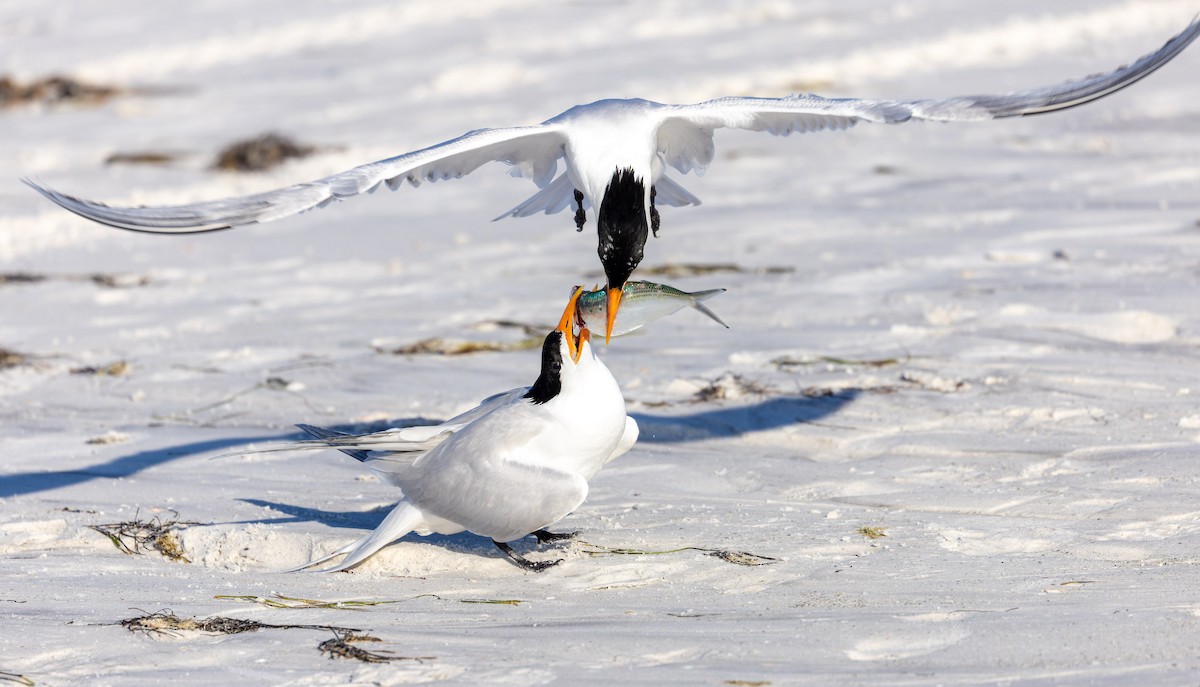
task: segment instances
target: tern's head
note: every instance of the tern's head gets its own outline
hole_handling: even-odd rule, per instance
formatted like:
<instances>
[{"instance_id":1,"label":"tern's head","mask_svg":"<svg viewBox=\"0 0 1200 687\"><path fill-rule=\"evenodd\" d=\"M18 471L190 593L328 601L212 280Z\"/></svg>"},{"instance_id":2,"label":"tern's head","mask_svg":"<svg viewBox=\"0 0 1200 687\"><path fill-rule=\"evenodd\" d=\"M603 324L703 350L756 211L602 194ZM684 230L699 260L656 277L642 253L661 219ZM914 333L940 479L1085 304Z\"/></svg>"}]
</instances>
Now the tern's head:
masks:
<instances>
[{"instance_id":1,"label":"tern's head","mask_svg":"<svg viewBox=\"0 0 1200 687\"><path fill-rule=\"evenodd\" d=\"M607 278L608 299L607 320L605 334L607 343L621 302L622 288L642 259L644 247L650 232L647 215L647 195L645 181L630 168L615 171L600 202L597 222L599 239L598 253Z\"/></svg>"},{"instance_id":2,"label":"tern's head","mask_svg":"<svg viewBox=\"0 0 1200 687\"><path fill-rule=\"evenodd\" d=\"M556 329L548 334L543 343L540 375L525 396L536 404L543 404L560 394L564 389L571 390L580 372L579 367L590 363L593 355L589 345L590 333L586 327L582 327L576 335L575 330L575 316L578 298L582 291L581 287L575 290Z\"/></svg>"}]
</instances>

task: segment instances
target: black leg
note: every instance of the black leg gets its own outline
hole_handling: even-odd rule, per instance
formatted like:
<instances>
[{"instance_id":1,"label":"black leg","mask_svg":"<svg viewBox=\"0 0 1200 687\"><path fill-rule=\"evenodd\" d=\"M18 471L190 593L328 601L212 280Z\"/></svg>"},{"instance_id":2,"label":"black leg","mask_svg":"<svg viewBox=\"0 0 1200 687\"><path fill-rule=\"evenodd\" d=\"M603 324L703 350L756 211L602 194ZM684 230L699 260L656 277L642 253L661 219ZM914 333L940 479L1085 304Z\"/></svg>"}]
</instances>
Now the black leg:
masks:
<instances>
[{"instance_id":1,"label":"black leg","mask_svg":"<svg viewBox=\"0 0 1200 687\"><path fill-rule=\"evenodd\" d=\"M549 542L555 542L572 540L578 536L579 532L561 533L556 533L550 532L544 529L539 529L531 534L537 538L539 544L545 544Z\"/></svg>"},{"instance_id":2,"label":"black leg","mask_svg":"<svg viewBox=\"0 0 1200 687\"><path fill-rule=\"evenodd\" d=\"M577 231L582 232L586 219L586 214L583 205L584 196L582 192L577 189L574 192L574 196L577 206L577 210L574 219L577 227Z\"/></svg>"},{"instance_id":3,"label":"black leg","mask_svg":"<svg viewBox=\"0 0 1200 687\"><path fill-rule=\"evenodd\" d=\"M650 196L650 204L651 226L652 232L654 237L657 238L658 236L660 225L660 216L658 211L655 206L656 188L652 185Z\"/></svg>"},{"instance_id":4,"label":"black leg","mask_svg":"<svg viewBox=\"0 0 1200 687\"><path fill-rule=\"evenodd\" d=\"M562 559L553 561L537 562L530 561L517 553L506 543L493 540L494 544L507 556L516 564L525 569L534 572L541 572L562 562Z\"/></svg>"}]
</instances>

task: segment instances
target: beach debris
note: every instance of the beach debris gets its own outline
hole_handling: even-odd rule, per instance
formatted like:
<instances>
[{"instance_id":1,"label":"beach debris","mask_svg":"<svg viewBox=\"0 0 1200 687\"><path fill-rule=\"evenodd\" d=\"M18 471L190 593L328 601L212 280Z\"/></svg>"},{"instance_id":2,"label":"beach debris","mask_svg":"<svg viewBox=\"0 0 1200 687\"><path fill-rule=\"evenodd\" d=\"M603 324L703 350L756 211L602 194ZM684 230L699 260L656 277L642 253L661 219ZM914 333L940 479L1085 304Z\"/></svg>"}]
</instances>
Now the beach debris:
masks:
<instances>
[{"instance_id":1,"label":"beach debris","mask_svg":"<svg viewBox=\"0 0 1200 687\"><path fill-rule=\"evenodd\" d=\"M901 381L914 385L922 389L942 393L954 393L969 389L970 385L967 381L959 379L948 379L929 372L910 370L902 373L899 377Z\"/></svg>"},{"instance_id":2,"label":"beach debris","mask_svg":"<svg viewBox=\"0 0 1200 687\"><path fill-rule=\"evenodd\" d=\"M384 663L404 660L422 662L428 660L436 660L436 657L430 656L413 657L396 655L392 652L384 650L376 652L368 651L352 644L357 643L380 643L384 641L374 636L355 634L351 632L340 632L335 630L333 639L322 642L318 647L321 652L328 655L330 659L340 658L369 663Z\"/></svg>"},{"instance_id":3,"label":"beach debris","mask_svg":"<svg viewBox=\"0 0 1200 687\"><path fill-rule=\"evenodd\" d=\"M90 438L84 442L88 445L106 445L124 443L130 440L130 435L113 430L108 430L105 434Z\"/></svg>"},{"instance_id":4,"label":"beach debris","mask_svg":"<svg viewBox=\"0 0 1200 687\"><path fill-rule=\"evenodd\" d=\"M546 332L553 330L555 326L544 324L528 323L510 320L489 320L476 323L472 328L478 331L490 331L498 328L503 329L518 329L522 331L525 336L543 338Z\"/></svg>"},{"instance_id":5,"label":"beach debris","mask_svg":"<svg viewBox=\"0 0 1200 687\"><path fill-rule=\"evenodd\" d=\"M30 359L26 355L10 349L0 347L0 370L14 368L28 363Z\"/></svg>"},{"instance_id":6,"label":"beach debris","mask_svg":"<svg viewBox=\"0 0 1200 687\"><path fill-rule=\"evenodd\" d=\"M70 374L77 375L86 375L118 377L128 375L132 370L132 365L124 360L119 360L109 364L98 366L84 366L70 369Z\"/></svg>"},{"instance_id":7,"label":"beach debris","mask_svg":"<svg viewBox=\"0 0 1200 687\"><path fill-rule=\"evenodd\" d=\"M303 383L276 376L270 376L251 386L230 394L219 400L194 408L184 410L181 414L155 416L159 420L189 423L196 422L190 416L203 413L224 407L245 396L259 390L284 392L296 397L314 413L327 414L328 410L314 407L310 401L300 392L306 388Z\"/></svg>"},{"instance_id":8,"label":"beach debris","mask_svg":"<svg viewBox=\"0 0 1200 687\"><path fill-rule=\"evenodd\" d=\"M72 280L85 280L90 281L95 285L107 288L131 288L144 286L150 283L150 277L144 275L130 274L113 274L97 273L88 275L84 277L76 277L68 276L67 279Z\"/></svg>"},{"instance_id":9,"label":"beach debris","mask_svg":"<svg viewBox=\"0 0 1200 687\"><path fill-rule=\"evenodd\" d=\"M53 280L80 282L90 282L98 286L109 288L127 288L143 286L151 282L148 276L132 274L107 274L103 273L52 275L41 273L21 272L0 273L0 285L10 285L35 284Z\"/></svg>"},{"instance_id":10,"label":"beach debris","mask_svg":"<svg viewBox=\"0 0 1200 687\"><path fill-rule=\"evenodd\" d=\"M174 162L183 157L184 153L153 151L139 151L135 152L114 152L104 159L104 165L125 164L156 165L164 165Z\"/></svg>"},{"instance_id":11,"label":"beach debris","mask_svg":"<svg viewBox=\"0 0 1200 687\"><path fill-rule=\"evenodd\" d=\"M546 333L554 328L554 326L508 320L485 320L470 326L472 330L486 333L501 330L518 330L522 334L520 339L466 339L433 337L420 340L413 343L397 346L377 344L372 347L377 353L396 355L431 355L454 356L496 352L512 352L536 349L541 347Z\"/></svg>"},{"instance_id":12,"label":"beach debris","mask_svg":"<svg viewBox=\"0 0 1200 687\"><path fill-rule=\"evenodd\" d=\"M701 403L714 401L735 399L750 395L764 396L770 394L773 390L767 386L736 374L727 372L720 377L709 382L695 393L692 399L692 403Z\"/></svg>"},{"instance_id":13,"label":"beach debris","mask_svg":"<svg viewBox=\"0 0 1200 687\"><path fill-rule=\"evenodd\" d=\"M87 526L91 529L100 533L109 538L117 549L129 555L142 554L144 549L153 550L176 562L191 563L186 557L175 532L200 523L173 519L164 521L157 517L147 521L139 520L136 515L134 520L129 521Z\"/></svg>"},{"instance_id":14,"label":"beach debris","mask_svg":"<svg viewBox=\"0 0 1200 687\"><path fill-rule=\"evenodd\" d=\"M0 285L9 284L26 284L37 283L47 280L47 275L37 273L19 272L13 272L9 273L0 273Z\"/></svg>"},{"instance_id":15,"label":"beach debris","mask_svg":"<svg viewBox=\"0 0 1200 687\"><path fill-rule=\"evenodd\" d=\"M900 364L909 360L908 355L903 359L892 357L873 359L850 359L831 356L818 356L810 358L795 358L788 355L771 360L771 364L781 370L796 367L805 367L823 363L848 367L860 367L881 368Z\"/></svg>"},{"instance_id":16,"label":"beach debris","mask_svg":"<svg viewBox=\"0 0 1200 687\"><path fill-rule=\"evenodd\" d=\"M1092 584L1096 584L1097 580L1072 580L1059 583L1043 589L1043 593L1050 594L1057 594L1064 593L1068 590L1081 587Z\"/></svg>"},{"instance_id":17,"label":"beach debris","mask_svg":"<svg viewBox=\"0 0 1200 687\"><path fill-rule=\"evenodd\" d=\"M608 547L589 543L581 540L579 544L584 547L583 553L593 556L604 555L664 555L690 551L697 551L733 564L747 566L757 566L777 563L780 559L742 551L736 551L694 546L686 546L664 550L647 550L623 547Z\"/></svg>"},{"instance_id":18,"label":"beach debris","mask_svg":"<svg viewBox=\"0 0 1200 687\"><path fill-rule=\"evenodd\" d=\"M884 528L876 526L861 526L855 531L859 534L871 540L883 538L887 536L886 530Z\"/></svg>"},{"instance_id":19,"label":"beach debris","mask_svg":"<svg viewBox=\"0 0 1200 687\"><path fill-rule=\"evenodd\" d=\"M290 159L307 157L318 149L314 146L301 144L288 137L275 133L266 133L256 137L232 143L220 151L214 164L215 169L227 171L255 172L270 169Z\"/></svg>"},{"instance_id":20,"label":"beach debris","mask_svg":"<svg viewBox=\"0 0 1200 687\"><path fill-rule=\"evenodd\" d=\"M706 555L717 558L729 563L746 566L753 566L766 565L778 562L778 559L742 551L714 550L709 550L697 548L696 550L703 551L707 551Z\"/></svg>"},{"instance_id":21,"label":"beach debris","mask_svg":"<svg viewBox=\"0 0 1200 687\"><path fill-rule=\"evenodd\" d=\"M50 105L67 104L98 105L117 95L123 94L123 90L117 87L88 83L69 76L52 75L39 79L22 83L9 76L0 77L0 108L35 104Z\"/></svg>"},{"instance_id":22,"label":"beach debris","mask_svg":"<svg viewBox=\"0 0 1200 687\"><path fill-rule=\"evenodd\" d=\"M411 599L400 599L368 601L364 600L329 601L300 598L276 594L269 597L265 597L257 595L214 595L215 599L247 602L254 603L272 608L287 609L327 609L354 610L381 605L400 603Z\"/></svg>"},{"instance_id":23,"label":"beach debris","mask_svg":"<svg viewBox=\"0 0 1200 687\"><path fill-rule=\"evenodd\" d=\"M484 599L478 598L450 599L434 594L427 593L403 599L328 601L285 596L278 594L267 597L256 595L215 595L214 599L254 603L272 608L287 609L315 609L360 610L368 607L407 602L429 597L441 601L456 601L460 603L504 605L515 606L525 602L520 599Z\"/></svg>"},{"instance_id":24,"label":"beach debris","mask_svg":"<svg viewBox=\"0 0 1200 687\"><path fill-rule=\"evenodd\" d=\"M375 352L396 355L436 355L453 356L466 355L484 352L508 352L529 350L541 347L543 340L541 336L534 336L511 342L462 340L458 339L429 338L391 349L378 346L374 348Z\"/></svg>"},{"instance_id":25,"label":"beach debris","mask_svg":"<svg viewBox=\"0 0 1200 687\"><path fill-rule=\"evenodd\" d=\"M36 683L31 679L23 675L17 673L1 670L0 671L0 681L9 682L29 687L33 687Z\"/></svg>"},{"instance_id":26,"label":"beach debris","mask_svg":"<svg viewBox=\"0 0 1200 687\"><path fill-rule=\"evenodd\" d=\"M123 620L117 623L132 632L141 632L147 634L165 634L176 636L181 632L199 632L228 635L245 633L265 629L306 629L349 633L362 632L359 629L317 624L275 624L243 619L215 616L201 619L195 618L181 618L168 609Z\"/></svg>"}]
</instances>

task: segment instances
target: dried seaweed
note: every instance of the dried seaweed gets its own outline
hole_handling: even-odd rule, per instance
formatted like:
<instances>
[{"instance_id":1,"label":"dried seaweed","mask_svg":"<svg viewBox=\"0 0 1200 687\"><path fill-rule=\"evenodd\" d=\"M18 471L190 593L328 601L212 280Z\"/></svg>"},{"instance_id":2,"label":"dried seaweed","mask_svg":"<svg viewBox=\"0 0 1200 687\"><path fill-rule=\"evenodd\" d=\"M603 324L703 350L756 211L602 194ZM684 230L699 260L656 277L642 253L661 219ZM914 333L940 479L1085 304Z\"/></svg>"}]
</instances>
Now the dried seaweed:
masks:
<instances>
[{"instance_id":1,"label":"dried seaweed","mask_svg":"<svg viewBox=\"0 0 1200 687\"><path fill-rule=\"evenodd\" d=\"M84 280L89 281L98 286L109 288L129 288L145 286L151 282L150 277L144 275L128 274L117 274L95 273L83 277L67 276L67 280Z\"/></svg>"},{"instance_id":2,"label":"dried seaweed","mask_svg":"<svg viewBox=\"0 0 1200 687\"><path fill-rule=\"evenodd\" d=\"M26 355L10 349L0 348L0 370L13 368L27 364L30 360Z\"/></svg>"},{"instance_id":3,"label":"dried seaweed","mask_svg":"<svg viewBox=\"0 0 1200 687\"><path fill-rule=\"evenodd\" d=\"M123 360L119 360L109 364L100 366L85 366L71 369L69 374L80 375L109 376L116 377L128 375L132 370L132 365L127 361Z\"/></svg>"},{"instance_id":4,"label":"dried seaweed","mask_svg":"<svg viewBox=\"0 0 1200 687\"><path fill-rule=\"evenodd\" d=\"M138 152L118 152L110 154L104 161L105 165L126 164L165 165L175 161L181 157L181 153L153 151L140 151Z\"/></svg>"},{"instance_id":5,"label":"dried seaweed","mask_svg":"<svg viewBox=\"0 0 1200 687\"><path fill-rule=\"evenodd\" d=\"M779 562L779 559L742 551L735 551L702 547L688 546L665 550L646 550L631 548L617 548L601 546L581 541L580 544L586 547L583 552L591 556L604 555L663 555L689 551L697 551L730 563L745 566L752 566L767 565Z\"/></svg>"},{"instance_id":6,"label":"dried seaweed","mask_svg":"<svg viewBox=\"0 0 1200 687\"><path fill-rule=\"evenodd\" d=\"M36 684L33 680L23 675L7 671L0 670L0 681L11 682L28 687L32 687Z\"/></svg>"},{"instance_id":7,"label":"dried seaweed","mask_svg":"<svg viewBox=\"0 0 1200 687\"><path fill-rule=\"evenodd\" d=\"M92 529L108 537L119 550L130 555L143 553L143 549L149 549L157 552L174 561L187 563L191 562L186 556L174 532L199 523L174 520L163 521L157 517L148 521L143 521L136 518L130 521L88 526Z\"/></svg>"},{"instance_id":8,"label":"dried seaweed","mask_svg":"<svg viewBox=\"0 0 1200 687\"><path fill-rule=\"evenodd\" d=\"M110 430L104 434L87 439L84 444L91 445L108 445L112 444L123 443L129 440L130 436L124 433Z\"/></svg>"},{"instance_id":9,"label":"dried seaweed","mask_svg":"<svg viewBox=\"0 0 1200 687\"><path fill-rule=\"evenodd\" d=\"M303 624L275 624L243 619L216 616L202 619L192 618L182 618L168 610L164 610L129 619L121 620L118 624L133 632L141 632L147 634L166 634L177 636L179 632L191 631L227 635L238 634L265 629L306 629L348 633L362 632L358 629L327 625Z\"/></svg>"},{"instance_id":10,"label":"dried seaweed","mask_svg":"<svg viewBox=\"0 0 1200 687\"><path fill-rule=\"evenodd\" d=\"M357 635L350 632L341 633L335 630L333 639L322 642L318 647L321 652L328 655L330 659L340 658L369 663L384 663L404 660L422 662L428 660L436 660L433 656L412 657L395 655L394 652L386 651L372 652L352 645L356 643L369 642L383 642L378 638L368 635Z\"/></svg>"},{"instance_id":11,"label":"dried seaweed","mask_svg":"<svg viewBox=\"0 0 1200 687\"><path fill-rule=\"evenodd\" d=\"M215 595L214 599L241 601L255 603L272 608L287 609L328 609L355 610L367 607L390 604L401 603L410 599L402 599L367 601L358 600L338 601L328 601L299 598L276 594L270 597L265 597L254 595Z\"/></svg>"},{"instance_id":12,"label":"dried seaweed","mask_svg":"<svg viewBox=\"0 0 1200 687\"><path fill-rule=\"evenodd\" d=\"M519 329L528 337L544 337L545 333L552 330L554 327L544 324L528 323L510 320L487 320L475 324L473 328L481 331L493 328Z\"/></svg>"},{"instance_id":13,"label":"dried seaweed","mask_svg":"<svg viewBox=\"0 0 1200 687\"><path fill-rule=\"evenodd\" d=\"M360 600L332 601L299 598L276 594L269 597L254 595L215 595L214 599L248 602L279 609L320 609L357 610L374 606L393 604L425 598L431 598L443 601L457 601L461 603L507 605L519 605L525 601L518 599L449 599L433 594L423 594L405 599L392 599L369 601Z\"/></svg>"},{"instance_id":14,"label":"dried seaweed","mask_svg":"<svg viewBox=\"0 0 1200 687\"><path fill-rule=\"evenodd\" d=\"M766 565L778 562L778 559L742 551L716 550L710 550L697 548L696 550L703 551L707 551L706 555L718 558L729 563L746 566L753 566Z\"/></svg>"},{"instance_id":15,"label":"dried seaweed","mask_svg":"<svg viewBox=\"0 0 1200 687\"><path fill-rule=\"evenodd\" d=\"M747 395L754 395L763 396L772 392L772 388L736 374L727 373L712 381L696 392L692 399L693 403L700 403L737 398Z\"/></svg>"},{"instance_id":16,"label":"dried seaweed","mask_svg":"<svg viewBox=\"0 0 1200 687\"><path fill-rule=\"evenodd\" d=\"M887 358L855 360L831 356L819 356L812 358L794 358L785 356L771 360L771 364L782 370L786 368L817 365L819 363L825 363L850 367L862 367L881 368L900 364L909 360L908 355L903 359L892 357Z\"/></svg>"},{"instance_id":17,"label":"dried seaweed","mask_svg":"<svg viewBox=\"0 0 1200 687\"><path fill-rule=\"evenodd\" d=\"M436 355L455 356L486 352L509 352L535 349L541 346L543 341L542 337L529 337L513 342L475 341L435 338L422 339L415 343L391 349L376 347L376 352L397 355Z\"/></svg>"},{"instance_id":18,"label":"dried seaweed","mask_svg":"<svg viewBox=\"0 0 1200 687\"><path fill-rule=\"evenodd\" d=\"M29 284L42 282L49 278L47 275L38 273L18 272L12 272L8 273L0 273L0 285L9 284Z\"/></svg>"},{"instance_id":19,"label":"dried seaweed","mask_svg":"<svg viewBox=\"0 0 1200 687\"><path fill-rule=\"evenodd\" d=\"M42 273L24 272L8 272L0 274L0 285L7 285L36 284L54 280L76 282L89 282L97 286L108 288L127 288L144 286L150 283L151 279L146 275L97 273L85 274L61 274L55 275Z\"/></svg>"},{"instance_id":20,"label":"dried seaweed","mask_svg":"<svg viewBox=\"0 0 1200 687\"><path fill-rule=\"evenodd\" d=\"M33 104L54 105L65 104L100 105L113 97L122 94L123 90L117 87L88 83L68 76L53 75L22 84L8 76L0 77L0 108Z\"/></svg>"},{"instance_id":21,"label":"dried seaweed","mask_svg":"<svg viewBox=\"0 0 1200 687\"><path fill-rule=\"evenodd\" d=\"M279 165L289 159L306 157L316 151L316 147L298 143L292 139L276 133L268 133L253 138L233 143L221 150L218 154L214 167L226 171L263 171Z\"/></svg>"}]
</instances>

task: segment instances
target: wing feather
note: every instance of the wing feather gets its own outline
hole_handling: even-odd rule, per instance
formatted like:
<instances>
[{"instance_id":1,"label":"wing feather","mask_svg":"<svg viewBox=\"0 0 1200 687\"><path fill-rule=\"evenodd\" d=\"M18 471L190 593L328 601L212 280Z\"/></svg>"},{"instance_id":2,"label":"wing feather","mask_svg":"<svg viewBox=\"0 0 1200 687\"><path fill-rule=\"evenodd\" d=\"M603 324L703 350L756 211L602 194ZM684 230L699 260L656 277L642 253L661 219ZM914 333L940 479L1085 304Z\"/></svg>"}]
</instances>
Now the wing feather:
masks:
<instances>
[{"instance_id":1,"label":"wing feather","mask_svg":"<svg viewBox=\"0 0 1200 687\"><path fill-rule=\"evenodd\" d=\"M896 124L916 120L943 121L975 121L1040 114L1075 107L1109 95L1135 83L1170 61L1200 35L1199 16L1158 50L1117 69L1056 85L998 95L963 96L938 99L900 100L878 100L847 98L827 98L813 94L800 94L777 98L727 97L690 105L665 106L659 110L662 118L658 131L658 148L665 162L684 173L703 170L712 160L712 134L716 128L735 128L784 135L830 129L844 129L861 122Z\"/></svg>"},{"instance_id":2,"label":"wing feather","mask_svg":"<svg viewBox=\"0 0 1200 687\"><path fill-rule=\"evenodd\" d=\"M375 190L383 184L394 190L406 181L415 186L423 182L460 178L488 162L500 161L513 167L512 174L531 178L542 188L553 179L564 151L564 136L555 125L539 125L500 129L480 129L425 149L363 165L319 180L252 195L182 205L153 207L116 207L61 193L26 178L24 182L61 207L96 222L123 229L156 233L192 233L225 229L246 224L267 222L328 205L332 202Z\"/></svg>"}]
</instances>

